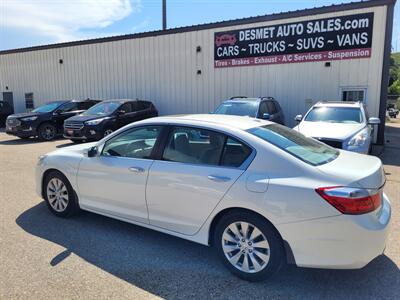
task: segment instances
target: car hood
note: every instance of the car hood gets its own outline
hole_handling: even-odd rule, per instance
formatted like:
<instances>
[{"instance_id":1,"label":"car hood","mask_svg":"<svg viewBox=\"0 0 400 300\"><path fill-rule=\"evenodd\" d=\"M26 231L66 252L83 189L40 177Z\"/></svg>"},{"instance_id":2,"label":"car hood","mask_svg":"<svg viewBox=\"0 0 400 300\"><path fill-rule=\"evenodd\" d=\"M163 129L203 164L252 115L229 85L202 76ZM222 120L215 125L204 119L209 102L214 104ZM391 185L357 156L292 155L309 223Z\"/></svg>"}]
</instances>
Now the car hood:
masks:
<instances>
[{"instance_id":1,"label":"car hood","mask_svg":"<svg viewBox=\"0 0 400 300\"><path fill-rule=\"evenodd\" d=\"M340 140L344 140L352 136L365 127L365 124L361 123L361 124L338 123L320 122L314 122L303 121L293 129L298 131L307 136L317 138L326 138Z\"/></svg>"},{"instance_id":2,"label":"car hood","mask_svg":"<svg viewBox=\"0 0 400 300\"><path fill-rule=\"evenodd\" d=\"M101 115L103 116L95 115L77 115L67 119L67 121L79 121L83 122L91 120L92 120L103 118L111 116L109 115Z\"/></svg>"},{"instance_id":3,"label":"car hood","mask_svg":"<svg viewBox=\"0 0 400 300\"><path fill-rule=\"evenodd\" d=\"M15 114L9 115L9 118L18 118L29 117L38 116L44 113L17 113L19 114Z\"/></svg>"},{"instance_id":4,"label":"car hood","mask_svg":"<svg viewBox=\"0 0 400 300\"><path fill-rule=\"evenodd\" d=\"M330 178L334 178L342 184L351 187L359 187L371 189L376 189L382 187L385 182L385 176L382 163L380 159L374 156L366 155L343 150L339 150L340 152L339 156L333 161L317 167L319 170Z\"/></svg>"},{"instance_id":5,"label":"car hood","mask_svg":"<svg viewBox=\"0 0 400 300\"><path fill-rule=\"evenodd\" d=\"M58 155L65 155L69 156L82 155L88 151L89 149L97 144L97 142L93 142L89 143L85 143L76 145L68 146L62 148L49 153L48 154L49 156Z\"/></svg>"}]
</instances>

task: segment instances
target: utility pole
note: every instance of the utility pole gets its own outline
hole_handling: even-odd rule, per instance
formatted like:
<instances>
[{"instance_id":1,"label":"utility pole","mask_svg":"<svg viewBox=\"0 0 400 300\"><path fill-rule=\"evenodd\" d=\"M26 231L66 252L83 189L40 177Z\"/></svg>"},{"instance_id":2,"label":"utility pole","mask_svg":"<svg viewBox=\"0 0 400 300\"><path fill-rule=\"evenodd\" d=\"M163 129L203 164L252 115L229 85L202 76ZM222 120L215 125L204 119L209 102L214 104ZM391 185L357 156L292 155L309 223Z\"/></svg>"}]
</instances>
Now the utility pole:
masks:
<instances>
[{"instance_id":1,"label":"utility pole","mask_svg":"<svg viewBox=\"0 0 400 300\"><path fill-rule=\"evenodd\" d=\"M162 0L162 29L165 30L166 30L167 26L166 13L166 0Z\"/></svg>"}]
</instances>

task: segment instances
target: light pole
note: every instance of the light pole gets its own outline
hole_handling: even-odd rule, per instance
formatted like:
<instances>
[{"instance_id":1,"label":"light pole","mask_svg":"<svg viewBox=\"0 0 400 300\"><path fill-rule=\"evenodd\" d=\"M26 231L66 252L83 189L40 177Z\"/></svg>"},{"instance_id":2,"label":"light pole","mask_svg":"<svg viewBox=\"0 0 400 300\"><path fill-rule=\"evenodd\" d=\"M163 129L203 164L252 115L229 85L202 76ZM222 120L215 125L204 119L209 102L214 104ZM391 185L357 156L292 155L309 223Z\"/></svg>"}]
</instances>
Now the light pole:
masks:
<instances>
[{"instance_id":1,"label":"light pole","mask_svg":"<svg viewBox=\"0 0 400 300\"><path fill-rule=\"evenodd\" d=\"M162 0L162 29L165 30L166 30L167 25L166 14L166 0Z\"/></svg>"}]
</instances>

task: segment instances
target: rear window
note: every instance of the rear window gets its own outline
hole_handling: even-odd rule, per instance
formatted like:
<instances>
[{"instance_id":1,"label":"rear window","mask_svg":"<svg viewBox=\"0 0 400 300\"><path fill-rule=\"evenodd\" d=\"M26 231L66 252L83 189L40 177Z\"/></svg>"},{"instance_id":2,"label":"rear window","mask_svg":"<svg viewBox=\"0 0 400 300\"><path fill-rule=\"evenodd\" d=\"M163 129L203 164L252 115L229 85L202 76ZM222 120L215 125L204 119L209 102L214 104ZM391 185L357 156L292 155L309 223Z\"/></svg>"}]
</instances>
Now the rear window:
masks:
<instances>
[{"instance_id":1,"label":"rear window","mask_svg":"<svg viewBox=\"0 0 400 300\"><path fill-rule=\"evenodd\" d=\"M234 115L255 117L257 112L258 106L257 102L253 101L255 102L229 102L223 103L218 107L214 113L215 114Z\"/></svg>"},{"instance_id":2,"label":"rear window","mask_svg":"<svg viewBox=\"0 0 400 300\"><path fill-rule=\"evenodd\" d=\"M361 108L342 107L314 107L307 115L305 118L305 121L316 122L321 122L342 123L361 123L363 120L362 113L360 109Z\"/></svg>"},{"instance_id":3,"label":"rear window","mask_svg":"<svg viewBox=\"0 0 400 300\"><path fill-rule=\"evenodd\" d=\"M321 165L329 162L337 158L340 152L331 147L317 141L311 138L308 138L296 131L278 124L273 124L249 129L248 132L270 143L287 152L297 158L313 166Z\"/></svg>"}]
</instances>

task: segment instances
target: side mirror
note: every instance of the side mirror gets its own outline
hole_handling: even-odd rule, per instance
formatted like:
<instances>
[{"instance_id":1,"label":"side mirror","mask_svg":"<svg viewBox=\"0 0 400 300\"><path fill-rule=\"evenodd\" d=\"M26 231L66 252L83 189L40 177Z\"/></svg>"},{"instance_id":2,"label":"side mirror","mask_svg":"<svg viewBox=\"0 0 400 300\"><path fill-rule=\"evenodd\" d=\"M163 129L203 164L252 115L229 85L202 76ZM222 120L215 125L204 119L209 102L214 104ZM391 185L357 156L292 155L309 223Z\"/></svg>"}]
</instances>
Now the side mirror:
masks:
<instances>
[{"instance_id":1,"label":"side mirror","mask_svg":"<svg viewBox=\"0 0 400 300\"><path fill-rule=\"evenodd\" d=\"M123 115L127 112L124 110L118 110L117 113L119 115Z\"/></svg>"},{"instance_id":2,"label":"side mirror","mask_svg":"<svg viewBox=\"0 0 400 300\"><path fill-rule=\"evenodd\" d=\"M95 157L97 155L98 151L97 147L95 146L94 146L90 148L87 153L88 157Z\"/></svg>"},{"instance_id":3,"label":"side mirror","mask_svg":"<svg viewBox=\"0 0 400 300\"><path fill-rule=\"evenodd\" d=\"M300 122L301 122L301 121L303 118L303 116L301 115L297 115L296 114L295 121Z\"/></svg>"},{"instance_id":4,"label":"side mirror","mask_svg":"<svg viewBox=\"0 0 400 300\"><path fill-rule=\"evenodd\" d=\"M269 120L270 118L270 114L268 113L263 113L263 114L262 118L266 120Z\"/></svg>"},{"instance_id":5,"label":"side mirror","mask_svg":"<svg viewBox=\"0 0 400 300\"><path fill-rule=\"evenodd\" d=\"M370 117L368 121L368 124L372 125L376 125L380 124L380 119L376 117Z\"/></svg>"}]
</instances>

